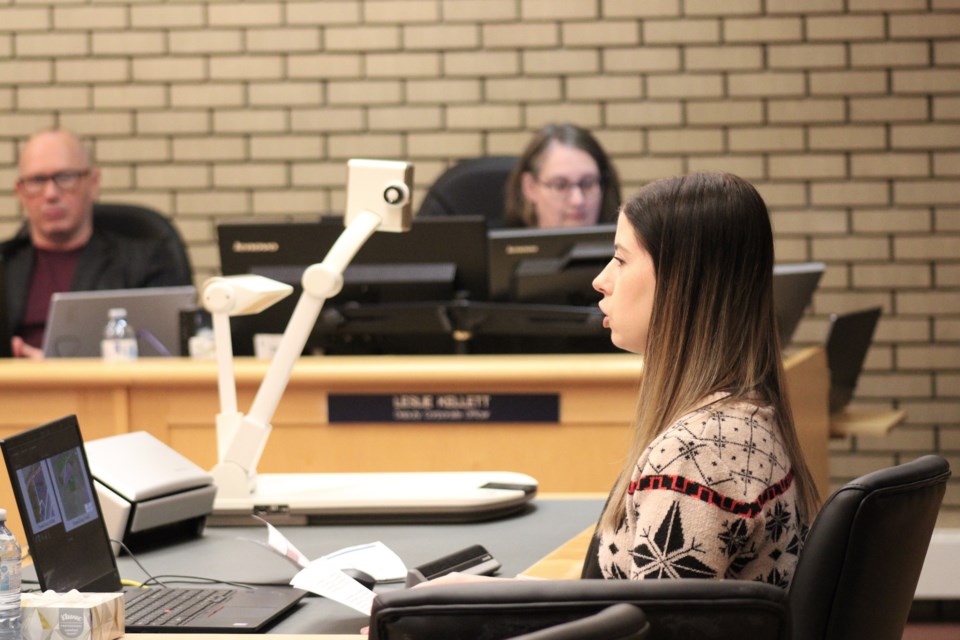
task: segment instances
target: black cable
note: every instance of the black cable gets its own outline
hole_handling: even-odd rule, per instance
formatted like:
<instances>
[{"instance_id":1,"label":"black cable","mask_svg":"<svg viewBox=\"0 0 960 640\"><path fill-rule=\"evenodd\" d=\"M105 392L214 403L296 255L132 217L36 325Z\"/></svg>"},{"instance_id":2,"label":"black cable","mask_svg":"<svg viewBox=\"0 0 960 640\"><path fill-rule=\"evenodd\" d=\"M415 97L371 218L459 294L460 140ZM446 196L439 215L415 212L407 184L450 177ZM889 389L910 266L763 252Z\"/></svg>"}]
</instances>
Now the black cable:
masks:
<instances>
[{"instance_id":1,"label":"black cable","mask_svg":"<svg viewBox=\"0 0 960 640\"><path fill-rule=\"evenodd\" d=\"M252 588L250 584L219 579L185 575L169 574L160 574L162 575L152 576L148 580L143 582L141 586L148 587L153 584L167 588L172 584L204 584L208 585L215 584L229 585L241 588ZM161 582L165 580L168 582Z\"/></svg>"},{"instance_id":2,"label":"black cable","mask_svg":"<svg viewBox=\"0 0 960 640\"><path fill-rule=\"evenodd\" d=\"M130 557L133 561L148 578L148 582L149 581L154 579L152 575L142 564L132 552L127 545L124 544L122 540L110 539L110 542L118 544Z\"/></svg>"},{"instance_id":3,"label":"black cable","mask_svg":"<svg viewBox=\"0 0 960 640\"><path fill-rule=\"evenodd\" d=\"M118 544L130 557L131 559L147 577L147 579L139 583L140 587L147 588L153 585L159 587L167 588L170 586L161 580L166 579L176 583L193 584L217 584L228 585L243 588L252 588L248 584L219 579L196 576L187 576L168 574L163 574L156 576L150 573L132 552L129 547L119 540L111 539L111 542Z\"/></svg>"}]
</instances>

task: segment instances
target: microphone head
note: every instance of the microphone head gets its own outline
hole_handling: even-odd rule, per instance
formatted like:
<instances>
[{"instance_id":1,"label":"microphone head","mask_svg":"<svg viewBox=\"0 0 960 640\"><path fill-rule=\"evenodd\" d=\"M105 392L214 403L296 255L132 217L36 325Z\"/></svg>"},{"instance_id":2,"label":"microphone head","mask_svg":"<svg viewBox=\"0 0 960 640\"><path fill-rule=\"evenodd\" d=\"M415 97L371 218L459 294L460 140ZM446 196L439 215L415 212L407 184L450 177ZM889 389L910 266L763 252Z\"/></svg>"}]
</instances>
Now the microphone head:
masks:
<instances>
[{"instance_id":1,"label":"microphone head","mask_svg":"<svg viewBox=\"0 0 960 640\"><path fill-rule=\"evenodd\" d=\"M407 162L363 159L350 159L348 163L346 208L344 222L348 226L361 211L370 211L381 219L378 230L392 232L405 232L410 230L413 214L411 194L413 190L413 165Z\"/></svg>"},{"instance_id":2,"label":"microphone head","mask_svg":"<svg viewBox=\"0 0 960 640\"><path fill-rule=\"evenodd\" d=\"M211 313L219 313L231 316L256 314L293 293L293 286L254 274L238 275L209 278L204 284L200 293L201 305Z\"/></svg>"}]
</instances>

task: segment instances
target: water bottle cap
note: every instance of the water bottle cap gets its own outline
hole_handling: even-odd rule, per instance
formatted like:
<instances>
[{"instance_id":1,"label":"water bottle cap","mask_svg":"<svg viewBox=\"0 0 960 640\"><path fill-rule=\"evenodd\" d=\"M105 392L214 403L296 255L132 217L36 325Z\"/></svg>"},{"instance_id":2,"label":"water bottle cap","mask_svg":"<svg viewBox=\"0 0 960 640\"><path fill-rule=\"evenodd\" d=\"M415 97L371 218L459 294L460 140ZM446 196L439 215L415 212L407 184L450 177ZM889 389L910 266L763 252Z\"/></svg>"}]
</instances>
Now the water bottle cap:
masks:
<instances>
[{"instance_id":1,"label":"water bottle cap","mask_svg":"<svg viewBox=\"0 0 960 640\"><path fill-rule=\"evenodd\" d=\"M127 313L125 308L111 308L108 312L108 318L113 319L123 317L125 317Z\"/></svg>"},{"instance_id":2,"label":"water bottle cap","mask_svg":"<svg viewBox=\"0 0 960 640\"><path fill-rule=\"evenodd\" d=\"M0 522L5 522L7 518L7 514L6 509L2 508L0 508Z\"/></svg>"}]
</instances>

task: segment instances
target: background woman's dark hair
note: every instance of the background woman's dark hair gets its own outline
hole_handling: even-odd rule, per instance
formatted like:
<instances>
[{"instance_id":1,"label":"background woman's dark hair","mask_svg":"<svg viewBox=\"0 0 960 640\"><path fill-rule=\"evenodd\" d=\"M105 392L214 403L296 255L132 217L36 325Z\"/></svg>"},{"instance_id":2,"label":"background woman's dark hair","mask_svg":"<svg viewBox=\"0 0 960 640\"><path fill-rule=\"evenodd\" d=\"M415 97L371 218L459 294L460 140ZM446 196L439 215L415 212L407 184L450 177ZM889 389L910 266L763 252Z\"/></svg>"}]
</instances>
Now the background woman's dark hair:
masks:
<instances>
[{"instance_id":1,"label":"background woman's dark hair","mask_svg":"<svg viewBox=\"0 0 960 640\"><path fill-rule=\"evenodd\" d=\"M523 152L516 166L509 177L506 185L504 219L507 226L517 227L528 226L537 226L536 214L531 203L527 202L522 192L522 175L528 172L536 177L539 173L545 151L554 143L583 150L593 158L599 169L603 193L599 218L598 222L611 223L616 221L620 203L620 185L618 175L606 153L596 139L589 131L571 123L552 123L543 127L536 133Z\"/></svg>"}]
</instances>

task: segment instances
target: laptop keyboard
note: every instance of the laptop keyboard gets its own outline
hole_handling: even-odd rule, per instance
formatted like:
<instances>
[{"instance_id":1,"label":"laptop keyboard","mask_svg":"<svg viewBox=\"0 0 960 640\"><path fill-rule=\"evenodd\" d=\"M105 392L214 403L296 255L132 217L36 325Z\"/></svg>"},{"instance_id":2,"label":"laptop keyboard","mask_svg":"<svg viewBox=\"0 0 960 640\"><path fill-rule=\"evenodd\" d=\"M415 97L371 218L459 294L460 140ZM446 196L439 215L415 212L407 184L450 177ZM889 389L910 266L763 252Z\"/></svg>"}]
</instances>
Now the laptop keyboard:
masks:
<instances>
[{"instance_id":1,"label":"laptop keyboard","mask_svg":"<svg viewBox=\"0 0 960 640\"><path fill-rule=\"evenodd\" d=\"M171 588L151 588L126 591L125 597L125 624L126 628L151 626L164 627L173 627L185 625L191 620L232 597L237 592L231 589Z\"/></svg>"}]
</instances>

